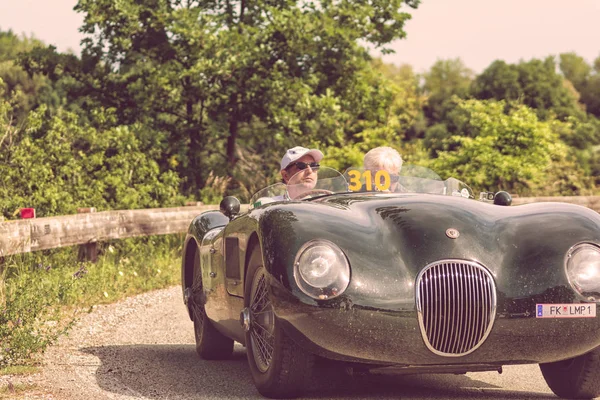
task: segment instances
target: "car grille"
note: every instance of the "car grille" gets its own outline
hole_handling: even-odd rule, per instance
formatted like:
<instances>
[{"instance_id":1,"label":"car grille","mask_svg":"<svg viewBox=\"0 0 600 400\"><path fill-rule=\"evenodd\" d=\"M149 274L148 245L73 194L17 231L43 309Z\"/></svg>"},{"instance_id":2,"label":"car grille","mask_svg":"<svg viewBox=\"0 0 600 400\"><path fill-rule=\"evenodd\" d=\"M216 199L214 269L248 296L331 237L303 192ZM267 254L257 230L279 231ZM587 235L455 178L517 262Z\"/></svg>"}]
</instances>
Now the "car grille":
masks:
<instances>
[{"instance_id":1,"label":"car grille","mask_svg":"<svg viewBox=\"0 0 600 400\"><path fill-rule=\"evenodd\" d=\"M419 322L423 338L429 349L434 353L445 356L462 356L470 353L476 349L484 342L492 327L495 318L496 308L496 292L493 278L489 271L478 263L460 260L442 260L429 265L417 276L416 297Z\"/></svg>"}]
</instances>

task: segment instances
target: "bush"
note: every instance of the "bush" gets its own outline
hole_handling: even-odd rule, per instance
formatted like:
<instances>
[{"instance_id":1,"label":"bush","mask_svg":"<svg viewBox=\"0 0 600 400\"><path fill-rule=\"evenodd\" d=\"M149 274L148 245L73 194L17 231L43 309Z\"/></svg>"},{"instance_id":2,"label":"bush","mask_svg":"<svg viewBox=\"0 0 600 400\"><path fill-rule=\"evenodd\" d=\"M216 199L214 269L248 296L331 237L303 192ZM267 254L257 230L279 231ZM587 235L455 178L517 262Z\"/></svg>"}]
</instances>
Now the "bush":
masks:
<instances>
[{"instance_id":1,"label":"bush","mask_svg":"<svg viewBox=\"0 0 600 400\"><path fill-rule=\"evenodd\" d=\"M438 151L438 158L431 160L430 166L444 178L453 176L466 182L479 190L505 190L522 195L530 195L542 193L547 195L580 194L589 188L590 182L584 176L584 172L569 160L568 146L561 141L556 126L565 124L554 119L540 122L534 110L524 105L508 104L503 101L457 100L457 106L451 113L457 132L444 141L444 150Z\"/></svg>"},{"instance_id":2,"label":"bush","mask_svg":"<svg viewBox=\"0 0 600 400\"><path fill-rule=\"evenodd\" d=\"M0 103L0 132L7 132L0 142L0 163L3 167L0 176L0 214L8 218L13 217L16 210L22 207L34 207L38 216L73 214L80 207L95 207L99 210L149 208L184 204L184 198L178 194L180 180L173 171L161 172L155 159L156 151L147 147L138 137L143 136L138 126L123 126L100 132L93 128L82 125L76 115L65 111L58 111L55 116L50 115L43 107L29 114L29 118L23 126L15 126L11 118L11 107L7 102Z\"/></svg>"},{"instance_id":3,"label":"bush","mask_svg":"<svg viewBox=\"0 0 600 400\"><path fill-rule=\"evenodd\" d=\"M62 319L59 306L62 296L70 290L71 282L66 281L52 282L47 275L51 267L38 264L37 270L31 270L15 260L10 260L3 265L2 274L2 302L0 306L0 368L30 361L32 356L42 351L68 329L74 319Z\"/></svg>"},{"instance_id":4,"label":"bush","mask_svg":"<svg viewBox=\"0 0 600 400\"><path fill-rule=\"evenodd\" d=\"M70 328L79 314L89 310L96 304L113 302L125 297L146 291L170 286L179 282L182 235L169 235L128 239L102 244L98 262L94 264L78 261L78 248L74 247L8 256L0 266L2 273L0 305L0 368L31 363L35 362L35 355L39 354Z\"/></svg>"}]
</instances>

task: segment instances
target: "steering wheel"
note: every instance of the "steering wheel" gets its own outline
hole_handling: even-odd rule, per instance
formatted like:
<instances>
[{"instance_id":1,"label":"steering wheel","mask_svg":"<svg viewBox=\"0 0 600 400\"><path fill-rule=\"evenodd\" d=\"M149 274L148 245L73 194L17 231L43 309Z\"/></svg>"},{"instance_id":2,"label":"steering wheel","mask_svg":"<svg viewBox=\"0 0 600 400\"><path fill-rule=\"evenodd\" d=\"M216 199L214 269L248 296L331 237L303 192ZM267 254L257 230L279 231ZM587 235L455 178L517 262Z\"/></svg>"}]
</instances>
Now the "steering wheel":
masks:
<instances>
[{"instance_id":1,"label":"steering wheel","mask_svg":"<svg viewBox=\"0 0 600 400\"><path fill-rule=\"evenodd\" d=\"M307 197L315 195L327 195L334 194L334 192L332 191L327 190L323 189L313 189L303 193L298 197L294 199L299 200L301 200Z\"/></svg>"}]
</instances>

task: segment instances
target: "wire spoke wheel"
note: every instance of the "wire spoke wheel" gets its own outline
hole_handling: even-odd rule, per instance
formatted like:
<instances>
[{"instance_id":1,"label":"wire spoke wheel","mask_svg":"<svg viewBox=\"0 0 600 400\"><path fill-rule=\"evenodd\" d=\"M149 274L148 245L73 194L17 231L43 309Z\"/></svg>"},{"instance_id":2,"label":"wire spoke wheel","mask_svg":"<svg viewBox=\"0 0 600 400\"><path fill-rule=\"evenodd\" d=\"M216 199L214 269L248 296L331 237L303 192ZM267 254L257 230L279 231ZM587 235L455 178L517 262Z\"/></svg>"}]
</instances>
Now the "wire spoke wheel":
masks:
<instances>
[{"instance_id":1,"label":"wire spoke wheel","mask_svg":"<svg viewBox=\"0 0 600 400\"><path fill-rule=\"evenodd\" d=\"M193 317L194 321L197 325L195 332L197 339L201 339L202 329L205 322L206 315L204 307L202 304L198 304L198 303L192 296L191 302Z\"/></svg>"},{"instance_id":2,"label":"wire spoke wheel","mask_svg":"<svg viewBox=\"0 0 600 400\"><path fill-rule=\"evenodd\" d=\"M250 309L252 320L250 327L250 336L253 348L258 351L253 352L255 362L258 369L264 373L269 369L273 359L274 343L275 343L274 336L275 323L273 309L268 296L268 292L267 281L264 268L255 274L252 286Z\"/></svg>"},{"instance_id":3,"label":"wire spoke wheel","mask_svg":"<svg viewBox=\"0 0 600 400\"><path fill-rule=\"evenodd\" d=\"M252 376L259 393L270 398L287 398L299 396L304 392L311 380L315 357L295 343L285 332L282 321L276 318L274 299L276 295L271 290L272 277L264 265L261 252L259 247L254 247L248 262L248 268L244 285L244 304L245 308L242 314L245 322L245 338L247 350L247 356Z\"/></svg>"},{"instance_id":4,"label":"wire spoke wheel","mask_svg":"<svg viewBox=\"0 0 600 400\"><path fill-rule=\"evenodd\" d=\"M201 277L194 276L194 281L191 288L192 292L192 295L190 299L191 303L191 307L193 315L193 319L196 325L195 328L196 339L201 339L202 331L206 316L206 314L204 306L199 299L201 297L203 289L202 281Z\"/></svg>"}]
</instances>

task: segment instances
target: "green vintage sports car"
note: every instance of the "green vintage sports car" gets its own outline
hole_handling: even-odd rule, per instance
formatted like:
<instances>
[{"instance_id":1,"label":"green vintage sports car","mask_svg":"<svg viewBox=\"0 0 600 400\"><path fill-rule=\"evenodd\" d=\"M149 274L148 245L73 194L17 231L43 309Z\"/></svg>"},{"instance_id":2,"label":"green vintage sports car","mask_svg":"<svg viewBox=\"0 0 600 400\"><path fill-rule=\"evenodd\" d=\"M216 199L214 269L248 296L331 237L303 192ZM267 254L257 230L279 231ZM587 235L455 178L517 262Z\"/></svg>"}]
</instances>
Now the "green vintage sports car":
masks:
<instances>
[{"instance_id":1,"label":"green vintage sports car","mask_svg":"<svg viewBox=\"0 0 600 400\"><path fill-rule=\"evenodd\" d=\"M286 185L275 184L254 195L248 212L239 213L240 202L229 196L222 201L220 211L204 212L192 221L184 245L182 269L183 300L194 323L197 353L204 359L222 359L231 355L234 340L246 346L250 369L259 392L267 397L289 397L303 394L317 358L336 360L342 365L364 369L387 368L403 373L463 373L471 371L501 370L503 365L538 363L550 388L561 397L591 398L600 394L600 321L596 315L600 297L600 215L584 207L560 203L540 203L508 207L511 198L505 191L476 199L470 187L455 179L442 180L430 171L406 166L399 177L356 169L344 174L322 167Z\"/></svg>"}]
</instances>

